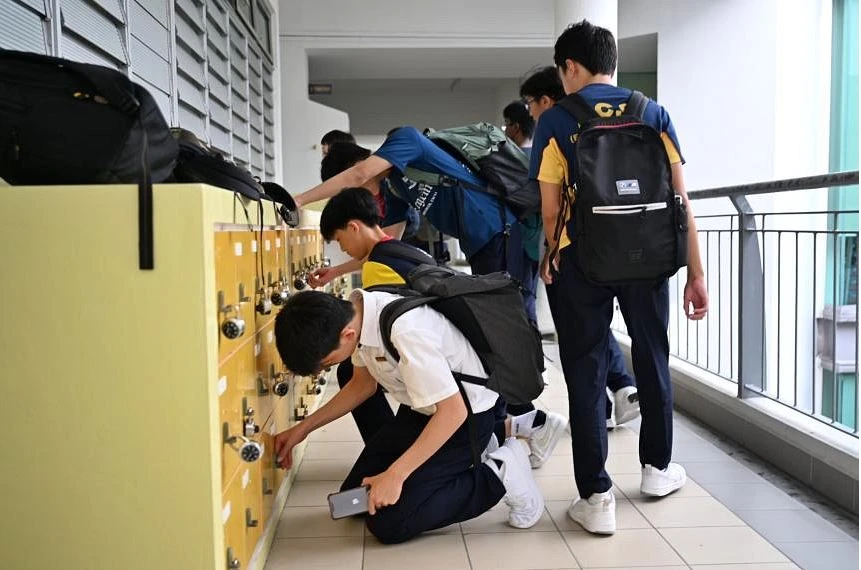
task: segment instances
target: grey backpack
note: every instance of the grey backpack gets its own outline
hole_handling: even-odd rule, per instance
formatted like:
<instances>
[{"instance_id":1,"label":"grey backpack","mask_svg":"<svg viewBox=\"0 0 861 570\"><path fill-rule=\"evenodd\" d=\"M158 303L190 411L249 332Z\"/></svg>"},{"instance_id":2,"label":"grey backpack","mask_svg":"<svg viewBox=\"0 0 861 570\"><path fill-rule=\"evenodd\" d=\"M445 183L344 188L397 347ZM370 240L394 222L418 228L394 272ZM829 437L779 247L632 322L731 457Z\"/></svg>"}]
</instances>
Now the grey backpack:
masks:
<instances>
[{"instance_id":1,"label":"grey backpack","mask_svg":"<svg viewBox=\"0 0 861 570\"><path fill-rule=\"evenodd\" d=\"M468 188L497 196L518 218L522 219L540 211L540 193L537 182L529 178L529 157L498 127L487 122L435 131L430 131L427 135L436 145L462 163L487 182L487 187L477 187L465 181L444 175L408 167L403 173L408 179L433 185L452 185L456 183Z\"/></svg>"}]
</instances>

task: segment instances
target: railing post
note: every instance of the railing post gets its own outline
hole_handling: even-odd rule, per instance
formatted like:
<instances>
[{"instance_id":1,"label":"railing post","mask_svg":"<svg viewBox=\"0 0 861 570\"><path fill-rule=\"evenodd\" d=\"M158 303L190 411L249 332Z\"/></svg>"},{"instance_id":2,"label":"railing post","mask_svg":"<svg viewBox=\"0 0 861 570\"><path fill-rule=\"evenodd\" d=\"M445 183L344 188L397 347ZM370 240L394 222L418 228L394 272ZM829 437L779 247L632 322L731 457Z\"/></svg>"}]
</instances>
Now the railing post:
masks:
<instances>
[{"instance_id":1,"label":"railing post","mask_svg":"<svg viewBox=\"0 0 861 570\"><path fill-rule=\"evenodd\" d=\"M763 303L764 277L755 217L751 207L744 195L731 195L730 199L739 214L739 270L738 274L739 316L737 320L739 355L738 386L738 397L742 398L748 395L748 386L761 393L765 388L765 371L763 357L766 344L764 322L765 309Z\"/></svg>"}]
</instances>

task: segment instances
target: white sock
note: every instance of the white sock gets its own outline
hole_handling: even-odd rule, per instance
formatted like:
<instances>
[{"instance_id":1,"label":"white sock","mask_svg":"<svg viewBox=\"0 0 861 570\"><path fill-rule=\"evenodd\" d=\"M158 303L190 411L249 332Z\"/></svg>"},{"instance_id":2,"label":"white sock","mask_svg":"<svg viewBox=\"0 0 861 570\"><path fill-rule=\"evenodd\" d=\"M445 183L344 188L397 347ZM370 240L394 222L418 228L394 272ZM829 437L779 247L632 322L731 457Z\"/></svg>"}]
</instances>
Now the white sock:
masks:
<instances>
[{"instance_id":1,"label":"white sock","mask_svg":"<svg viewBox=\"0 0 861 570\"><path fill-rule=\"evenodd\" d=\"M533 410L519 416L511 416L511 436L520 437L529 437L541 426L533 426L537 410Z\"/></svg>"}]
</instances>

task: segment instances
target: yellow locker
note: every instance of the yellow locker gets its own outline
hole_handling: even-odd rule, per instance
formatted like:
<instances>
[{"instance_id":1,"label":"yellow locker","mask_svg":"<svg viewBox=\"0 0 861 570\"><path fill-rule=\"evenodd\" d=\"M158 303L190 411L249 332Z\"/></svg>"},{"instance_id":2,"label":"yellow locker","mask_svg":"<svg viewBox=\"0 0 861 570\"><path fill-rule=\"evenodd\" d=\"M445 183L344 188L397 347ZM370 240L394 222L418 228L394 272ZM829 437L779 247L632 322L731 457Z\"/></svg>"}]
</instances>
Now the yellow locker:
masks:
<instances>
[{"instance_id":1,"label":"yellow locker","mask_svg":"<svg viewBox=\"0 0 861 570\"><path fill-rule=\"evenodd\" d=\"M227 485L223 497L221 514L224 531L224 538L226 565L227 570L247 568L250 555L249 549L246 543L244 498L241 486L241 476L237 473Z\"/></svg>"},{"instance_id":2,"label":"yellow locker","mask_svg":"<svg viewBox=\"0 0 861 570\"><path fill-rule=\"evenodd\" d=\"M258 392L258 404L259 408L258 417L261 424L265 424L271 415L274 397L273 388L272 368L275 364L273 358L277 357L274 342L274 323L269 323L264 329L257 334L255 351L257 352L256 361L256 368Z\"/></svg>"},{"instance_id":3,"label":"yellow locker","mask_svg":"<svg viewBox=\"0 0 861 570\"><path fill-rule=\"evenodd\" d=\"M270 417L264 426L261 436L261 442L264 447L264 455L260 462L260 466L262 505L261 525L265 526L272 515L272 508L274 504L274 500L278 487L275 480L275 472L277 468L274 463L274 436L276 433L274 429L274 418Z\"/></svg>"},{"instance_id":4,"label":"yellow locker","mask_svg":"<svg viewBox=\"0 0 861 570\"><path fill-rule=\"evenodd\" d=\"M249 557L260 536L264 524L262 494L261 468L265 458L265 452L260 461L246 465L244 469L240 469L240 476L242 493L245 542L248 546L247 553Z\"/></svg>"},{"instance_id":5,"label":"yellow locker","mask_svg":"<svg viewBox=\"0 0 861 570\"><path fill-rule=\"evenodd\" d=\"M222 361L242 343L246 338L248 322L244 320L239 306L236 252L231 232L221 231L214 234L215 252L216 306L218 310L218 318L219 332L218 336L219 360Z\"/></svg>"}]
</instances>

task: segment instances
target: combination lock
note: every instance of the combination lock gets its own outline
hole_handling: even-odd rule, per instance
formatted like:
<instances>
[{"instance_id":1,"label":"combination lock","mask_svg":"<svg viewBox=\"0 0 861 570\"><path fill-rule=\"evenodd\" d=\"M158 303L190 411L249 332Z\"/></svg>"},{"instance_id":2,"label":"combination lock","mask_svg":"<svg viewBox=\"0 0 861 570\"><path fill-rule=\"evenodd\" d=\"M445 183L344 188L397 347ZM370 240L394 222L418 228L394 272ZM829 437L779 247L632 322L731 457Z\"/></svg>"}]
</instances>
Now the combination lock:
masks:
<instances>
[{"instance_id":1,"label":"combination lock","mask_svg":"<svg viewBox=\"0 0 861 570\"><path fill-rule=\"evenodd\" d=\"M262 288L258 293L258 298L257 302L255 306L257 312L262 315L267 315L271 313L273 305L273 302ZM272 297L274 298L274 294Z\"/></svg>"},{"instance_id":2,"label":"combination lock","mask_svg":"<svg viewBox=\"0 0 861 570\"><path fill-rule=\"evenodd\" d=\"M279 281L274 285L270 299L272 304L276 306L281 306L286 302L289 297L289 292L288 288Z\"/></svg>"},{"instance_id":3,"label":"combination lock","mask_svg":"<svg viewBox=\"0 0 861 570\"><path fill-rule=\"evenodd\" d=\"M250 439L245 435L233 436L229 435L229 427L226 421L223 425L223 439L225 444L230 445L233 449L237 451L242 461L250 463L257 461L263 454L263 445ZM248 429L246 420L245 429Z\"/></svg>"},{"instance_id":4,"label":"combination lock","mask_svg":"<svg viewBox=\"0 0 861 570\"><path fill-rule=\"evenodd\" d=\"M246 329L246 324L244 320L240 315L238 305L232 305L221 309L226 315L233 311L236 316L226 316L221 325L222 334L227 338L232 340L238 338L243 335Z\"/></svg>"},{"instance_id":5,"label":"combination lock","mask_svg":"<svg viewBox=\"0 0 861 570\"><path fill-rule=\"evenodd\" d=\"M274 383L272 389L275 395L282 397L286 396L289 392L289 383L285 374L283 373L279 373L273 377Z\"/></svg>"},{"instance_id":6,"label":"combination lock","mask_svg":"<svg viewBox=\"0 0 861 570\"><path fill-rule=\"evenodd\" d=\"M239 450L240 457L244 462L252 463L258 460L263 455L263 447L257 442L242 438L245 440Z\"/></svg>"}]
</instances>

